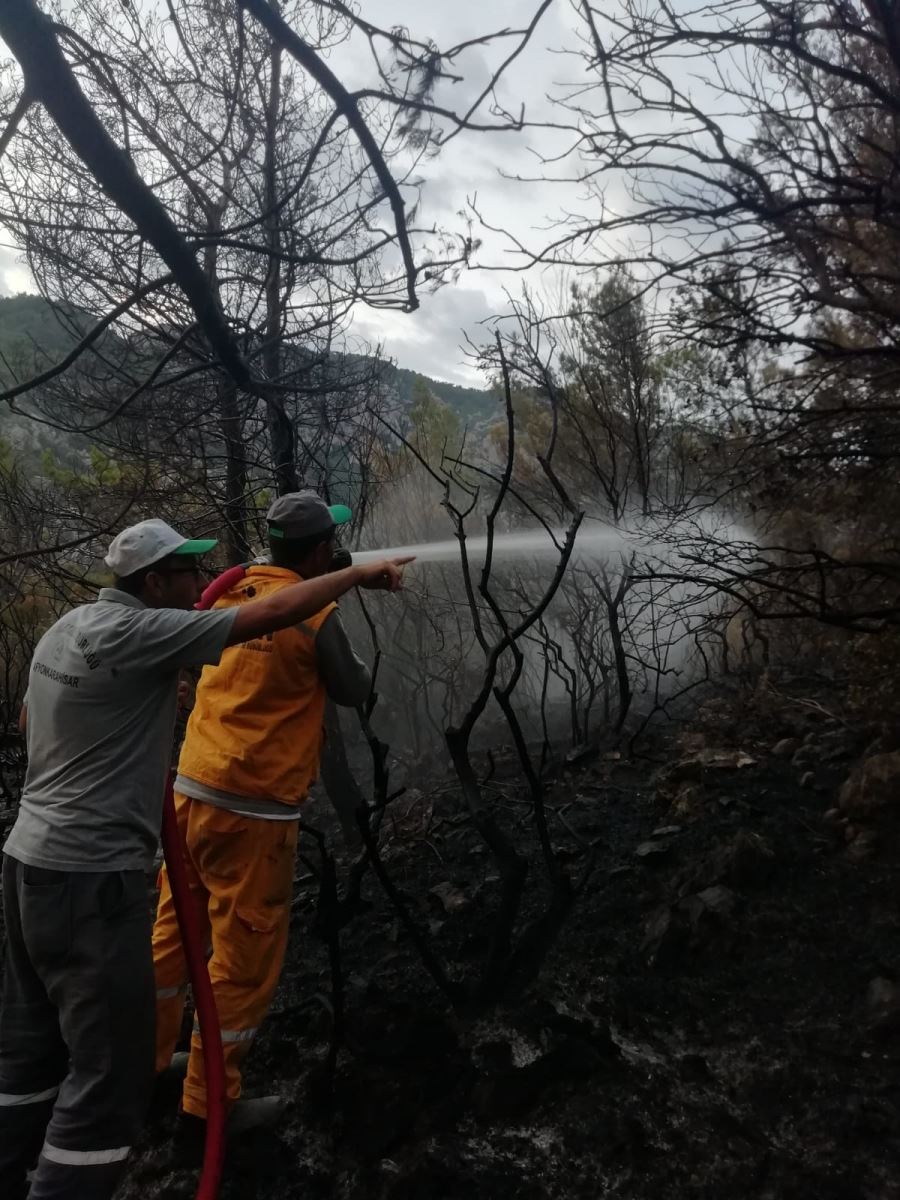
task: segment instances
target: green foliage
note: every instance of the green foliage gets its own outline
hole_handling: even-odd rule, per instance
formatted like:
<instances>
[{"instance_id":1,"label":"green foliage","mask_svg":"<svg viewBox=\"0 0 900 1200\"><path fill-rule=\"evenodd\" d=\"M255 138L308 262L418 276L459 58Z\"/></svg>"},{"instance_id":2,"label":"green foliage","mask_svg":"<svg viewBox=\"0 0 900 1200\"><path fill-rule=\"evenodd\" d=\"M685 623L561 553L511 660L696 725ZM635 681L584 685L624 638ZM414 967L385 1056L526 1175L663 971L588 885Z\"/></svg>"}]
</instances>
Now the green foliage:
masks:
<instances>
[{"instance_id":1,"label":"green foliage","mask_svg":"<svg viewBox=\"0 0 900 1200\"><path fill-rule=\"evenodd\" d=\"M43 370L60 359L70 350L77 339L60 318L69 317L78 329L86 330L93 322L89 315L73 307L60 310L59 316L41 296L22 294L12 297L0 297L0 384L8 384L13 377L26 378Z\"/></svg>"},{"instance_id":2,"label":"green foliage","mask_svg":"<svg viewBox=\"0 0 900 1200\"><path fill-rule=\"evenodd\" d=\"M91 446L89 452L89 465L87 470L60 466L53 451L45 450L41 456L42 473L48 481L82 494L140 483L141 473L137 466L122 465L96 446Z\"/></svg>"},{"instance_id":3,"label":"green foliage","mask_svg":"<svg viewBox=\"0 0 900 1200\"><path fill-rule=\"evenodd\" d=\"M409 410L415 401L415 391L418 380L424 380L432 397L456 413L463 425L473 425L496 417L497 407L496 392L492 389L468 388L430 378L404 368L386 365L384 369L384 379L390 385L395 386L402 409Z\"/></svg>"},{"instance_id":4,"label":"green foliage","mask_svg":"<svg viewBox=\"0 0 900 1200\"><path fill-rule=\"evenodd\" d=\"M455 411L432 394L429 381L422 376L417 376L413 386L409 417L411 425L410 440L425 460L434 465L439 466L443 457L452 458L458 454L462 444L462 427L459 415Z\"/></svg>"}]
</instances>

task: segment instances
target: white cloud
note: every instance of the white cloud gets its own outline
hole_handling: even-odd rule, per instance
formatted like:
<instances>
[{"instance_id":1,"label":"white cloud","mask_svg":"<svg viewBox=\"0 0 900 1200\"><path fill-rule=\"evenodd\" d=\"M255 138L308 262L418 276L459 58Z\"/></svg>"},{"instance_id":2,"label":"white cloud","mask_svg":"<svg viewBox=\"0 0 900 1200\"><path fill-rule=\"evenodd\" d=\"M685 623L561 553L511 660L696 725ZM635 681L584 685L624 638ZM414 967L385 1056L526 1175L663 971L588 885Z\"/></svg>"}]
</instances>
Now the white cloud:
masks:
<instances>
[{"instance_id":1,"label":"white cloud","mask_svg":"<svg viewBox=\"0 0 900 1200\"><path fill-rule=\"evenodd\" d=\"M485 382L466 352L465 334L477 345L489 339L491 333L481 325L504 306L483 290L462 286L447 286L434 293L422 295L420 309L409 315L389 310L360 309L354 321L353 333L373 343L382 342L388 355L401 366L441 380L466 386L483 386Z\"/></svg>"},{"instance_id":2,"label":"white cloud","mask_svg":"<svg viewBox=\"0 0 900 1200\"><path fill-rule=\"evenodd\" d=\"M34 292L34 284L27 267L20 261L21 257L16 250L0 245L0 295L12 295L22 292Z\"/></svg>"}]
</instances>

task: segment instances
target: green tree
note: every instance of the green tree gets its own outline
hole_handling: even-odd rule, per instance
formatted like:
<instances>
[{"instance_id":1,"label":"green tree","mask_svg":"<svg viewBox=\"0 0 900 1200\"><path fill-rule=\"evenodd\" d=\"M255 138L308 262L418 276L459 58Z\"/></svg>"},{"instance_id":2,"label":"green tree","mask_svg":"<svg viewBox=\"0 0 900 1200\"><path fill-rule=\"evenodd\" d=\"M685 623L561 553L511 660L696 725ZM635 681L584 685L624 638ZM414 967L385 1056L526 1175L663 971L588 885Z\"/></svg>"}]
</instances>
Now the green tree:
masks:
<instances>
[{"instance_id":1,"label":"green tree","mask_svg":"<svg viewBox=\"0 0 900 1200\"><path fill-rule=\"evenodd\" d=\"M459 415L430 392L426 379L419 374L413 383L413 397L409 412L410 430L409 440L418 452L430 465L439 466L444 459L452 459L458 456L462 446L463 436Z\"/></svg>"}]
</instances>

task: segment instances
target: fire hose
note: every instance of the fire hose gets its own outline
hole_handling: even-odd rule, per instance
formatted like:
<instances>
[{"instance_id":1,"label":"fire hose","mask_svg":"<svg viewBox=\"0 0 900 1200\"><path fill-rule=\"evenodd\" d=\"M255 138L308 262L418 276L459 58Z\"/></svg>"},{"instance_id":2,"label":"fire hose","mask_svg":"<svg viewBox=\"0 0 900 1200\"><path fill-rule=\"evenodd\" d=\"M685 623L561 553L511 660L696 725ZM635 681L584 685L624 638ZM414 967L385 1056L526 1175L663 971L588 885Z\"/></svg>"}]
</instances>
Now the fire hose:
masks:
<instances>
[{"instance_id":1,"label":"fire hose","mask_svg":"<svg viewBox=\"0 0 900 1200\"><path fill-rule=\"evenodd\" d=\"M185 866L185 848L177 823L171 773L167 780L163 806L162 841L165 860L194 999L204 1057L207 1100L206 1130L203 1163L196 1200L216 1200L222 1177L225 1147L225 1069L220 1027L206 960L206 949ZM247 568L241 566L228 569L210 584L195 607L199 609L209 609L222 593L242 576Z\"/></svg>"}]
</instances>

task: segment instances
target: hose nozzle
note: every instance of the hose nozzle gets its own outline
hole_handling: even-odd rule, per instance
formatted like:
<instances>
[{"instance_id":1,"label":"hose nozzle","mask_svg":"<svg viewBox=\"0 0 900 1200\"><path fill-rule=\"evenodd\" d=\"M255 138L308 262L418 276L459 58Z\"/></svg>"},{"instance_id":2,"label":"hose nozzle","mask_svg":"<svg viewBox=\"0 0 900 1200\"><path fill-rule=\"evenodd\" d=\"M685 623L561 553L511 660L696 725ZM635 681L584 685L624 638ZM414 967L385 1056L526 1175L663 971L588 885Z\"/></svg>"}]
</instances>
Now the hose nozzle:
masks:
<instances>
[{"instance_id":1,"label":"hose nozzle","mask_svg":"<svg viewBox=\"0 0 900 1200\"><path fill-rule=\"evenodd\" d=\"M351 566L353 562L351 552L343 547L337 547L334 552L332 557L330 570L333 572L347 568Z\"/></svg>"}]
</instances>

